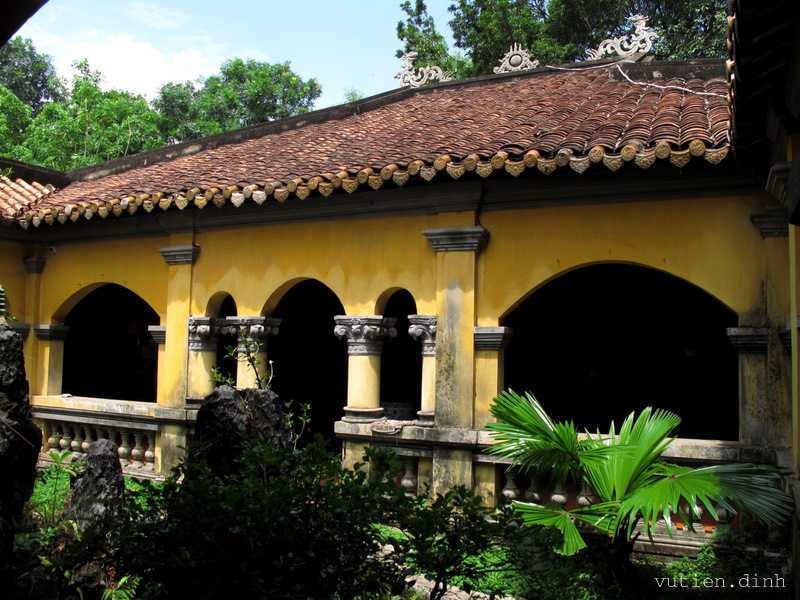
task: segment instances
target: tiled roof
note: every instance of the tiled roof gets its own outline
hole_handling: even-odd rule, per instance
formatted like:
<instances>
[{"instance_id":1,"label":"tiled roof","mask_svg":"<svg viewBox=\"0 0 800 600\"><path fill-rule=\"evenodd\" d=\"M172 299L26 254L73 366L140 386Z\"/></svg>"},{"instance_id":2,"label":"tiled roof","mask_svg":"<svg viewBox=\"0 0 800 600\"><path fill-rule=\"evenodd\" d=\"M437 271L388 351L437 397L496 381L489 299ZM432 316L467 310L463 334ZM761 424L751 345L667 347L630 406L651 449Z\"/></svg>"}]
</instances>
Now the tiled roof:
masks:
<instances>
[{"instance_id":1,"label":"tiled roof","mask_svg":"<svg viewBox=\"0 0 800 600\"><path fill-rule=\"evenodd\" d=\"M13 222L16 216L24 213L35 205L37 201L52 193L55 189L52 185L43 186L36 182L29 183L20 178L13 180L0 175L0 221L6 223Z\"/></svg>"},{"instance_id":2,"label":"tiled roof","mask_svg":"<svg viewBox=\"0 0 800 600\"><path fill-rule=\"evenodd\" d=\"M500 170L517 176L527 171L549 174L561 167L582 173L594 163L614 171L631 162L645 169L661 159L683 168L693 157L717 164L729 151L729 104L726 78L673 77L635 83L624 72L628 65L613 64L573 69L543 69L523 76L499 77L441 85L388 97L386 102L370 110L308 124L87 181L79 181L41 199L32 207L16 206L18 222L24 227L122 215L139 211L170 210L249 202L285 201L291 197L303 199L312 194L328 195L386 186L402 186L414 179L425 181L477 177L485 178Z\"/></svg>"}]
</instances>

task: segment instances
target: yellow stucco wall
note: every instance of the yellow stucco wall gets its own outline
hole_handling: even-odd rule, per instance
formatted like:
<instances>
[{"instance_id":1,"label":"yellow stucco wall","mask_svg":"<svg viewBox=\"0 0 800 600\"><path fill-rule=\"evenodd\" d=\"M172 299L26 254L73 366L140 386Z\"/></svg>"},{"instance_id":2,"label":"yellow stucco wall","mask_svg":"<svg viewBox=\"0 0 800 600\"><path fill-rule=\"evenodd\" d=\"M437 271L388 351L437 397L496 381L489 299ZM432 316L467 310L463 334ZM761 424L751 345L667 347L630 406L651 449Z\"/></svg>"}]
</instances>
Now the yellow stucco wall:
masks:
<instances>
[{"instance_id":1,"label":"yellow stucco wall","mask_svg":"<svg viewBox=\"0 0 800 600\"><path fill-rule=\"evenodd\" d=\"M0 241L0 284L5 290L7 301L7 309L10 314L25 323L25 309L26 275L22 260L25 256L23 245Z\"/></svg>"}]
</instances>

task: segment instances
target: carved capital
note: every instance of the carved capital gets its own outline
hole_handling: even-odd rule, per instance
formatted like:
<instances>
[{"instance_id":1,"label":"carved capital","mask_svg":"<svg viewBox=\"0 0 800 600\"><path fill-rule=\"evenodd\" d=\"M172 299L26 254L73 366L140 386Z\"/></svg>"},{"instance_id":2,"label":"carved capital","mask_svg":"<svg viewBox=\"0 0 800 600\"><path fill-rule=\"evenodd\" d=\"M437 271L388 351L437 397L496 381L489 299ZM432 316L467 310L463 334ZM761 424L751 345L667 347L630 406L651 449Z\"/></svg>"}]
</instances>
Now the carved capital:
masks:
<instances>
[{"instance_id":1,"label":"carved capital","mask_svg":"<svg viewBox=\"0 0 800 600\"><path fill-rule=\"evenodd\" d=\"M488 242L490 236L489 231L479 226L466 227L440 228L424 230L422 233L428 240L434 251L438 252L445 251L472 251L478 254L483 250Z\"/></svg>"},{"instance_id":2,"label":"carved capital","mask_svg":"<svg viewBox=\"0 0 800 600\"><path fill-rule=\"evenodd\" d=\"M166 334L166 326L158 325L148 325L148 331L156 344L161 345L165 344Z\"/></svg>"},{"instance_id":3,"label":"carved capital","mask_svg":"<svg viewBox=\"0 0 800 600\"><path fill-rule=\"evenodd\" d=\"M23 259L23 261L26 273L33 274L42 274L46 263L46 259L42 257L28 257Z\"/></svg>"},{"instance_id":4,"label":"carved capital","mask_svg":"<svg viewBox=\"0 0 800 600\"><path fill-rule=\"evenodd\" d=\"M788 226L788 215L786 209L780 208L768 208L752 212L751 215L751 221L759 230L762 238L781 236L788 236L789 231Z\"/></svg>"},{"instance_id":5,"label":"carved capital","mask_svg":"<svg viewBox=\"0 0 800 600\"><path fill-rule=\"evenodd\" d=\"M512 333L512 329L505 327L476 326L474 329L475 349L480 350L499 351L505 348L510 340Z\"/></svg>"},{"instance_id":6,"label":"carved capital","mask_svg":"<svg viewBox=\"0 0 800 600\"><path fill-rule=\"evenodd\" d=\"M195 244L189 244L185 245L178 245L160 248L159 251L168 265L173 265L194 264L200 252L200 246Z\"/></svg>"},{"instance_id":7,"label":"carved capital","mask_svg":"<svg viewBox=\"0 0 800 600\"><path fill-rule=\"evenodd\" d=\"M727 328L727 334L729 339L736 350L741 354L749 354L766 353L768 346L768 329L765 327L736 327L734 328Z\"/></svg>"},{"instance_id":8,"label":"carved capital","mask_svg":"<svg viewBox=\"0 0 800 600\"><path fill-rule=\"evenodd\" d=\"M396 337L397 331L395 327L396 319L384 317L379 315L351 316L339 315L334 317L335 323L334 333L340 338L345 338L347 342L349 355L381 355L383 340Z\"/></svg>"},{"instance_id":9,"label":"carved capital","mask_svg":"<svg viewBox=\"0 0 800 600\"><path fill-rule=\"evenodd\" d=\"M236 316L225 318L224 323L220 328L221 332L239 337L243 332L245 339L258 344L257 352L264 351L269 337L277 335L279 331L279 326L282 319L260 316ZM245 351L244 342L239 338L237 348L240 353Z\"/></svg>"},{"instance_id":10,"label":"carved capital","mask_svg":"<svg viewBox=\"0 0 800 600\"><path fill-rule=\"evenodd\" d=\"M217 334L218 330L216 319L209 317L189 317L188 321L189 337L189 347L190 351L202 352L203 351L216 351L218 342Z\"/></svg>"},{"instance_id":11,"label":"carved capital","mask_svg":"<svg viewBox=\"0 0 800 600\"><path fill-rule=\"evenodd\" d=\"M437 325L437 315L421 315L417 314L408 316L410 326L408 332L412 338L421 342L422 346L422 356L435 356L436 335Z\"/></svg>"},{"instance_id":12,"label":"carved capital","mask_svg":"<svg viewBox=\"0 0 800 600\"><path fill-rule=\"evenodd\" d=\"M69 331L69 326L63 325L40 324L38 325L33 325L34 333L37 339L43 341L61 341L65 340Z\"/></svg>"}]
</instances>

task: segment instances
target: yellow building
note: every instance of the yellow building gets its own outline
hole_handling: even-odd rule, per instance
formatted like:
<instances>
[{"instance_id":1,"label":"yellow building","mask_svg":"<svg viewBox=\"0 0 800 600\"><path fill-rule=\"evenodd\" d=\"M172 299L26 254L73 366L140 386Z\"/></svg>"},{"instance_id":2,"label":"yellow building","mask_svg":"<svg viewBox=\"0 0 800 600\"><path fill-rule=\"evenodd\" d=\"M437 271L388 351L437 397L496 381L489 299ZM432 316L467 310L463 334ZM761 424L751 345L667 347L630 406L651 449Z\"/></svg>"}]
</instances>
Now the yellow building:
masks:
<instances>
[{"instance_id":1,"label":"yellow building","mask_svg":"<svg viewBox=\"0 0 800 600\"><path fill-rule=\"evenodd\" d=\"M404 487L472 485L489 496L542 493L537 482L524 480L482 452L491 441L484 430L492 397L505 388L533 391L552 415L592 429L648 404L675 411L684 421L670 455L675 461L762 461L798 470L797 227L788 223L787 197L796 198L773 163L797 163L797 129L784 130L768 165L757 163L766 154L746 136L763 136L767 118L745 77L767 59L733 20L733 64L715 60L661 62L605 59L412 88L82 169L67 176L14 163L15 175L0 182L0 280L24 342L34 415L43 423L49 446L82 449L99 436L116 440L127 469L164 474L177 461L191 429L197 403L212 390L211 367L227 370L240 386L252 385L253 373L223 356L240 331L259 345L260 359L274 362L273 386L283 399L311 405L311 428L342 447L345 464L356 462L366 444L389 446L404 458ZM798 56L787 51L779 68L757 88L782 89ZM571 502L562 488L550 493ZM730 69L741 74L731 87Z\"/></svg>"}]
</instances>

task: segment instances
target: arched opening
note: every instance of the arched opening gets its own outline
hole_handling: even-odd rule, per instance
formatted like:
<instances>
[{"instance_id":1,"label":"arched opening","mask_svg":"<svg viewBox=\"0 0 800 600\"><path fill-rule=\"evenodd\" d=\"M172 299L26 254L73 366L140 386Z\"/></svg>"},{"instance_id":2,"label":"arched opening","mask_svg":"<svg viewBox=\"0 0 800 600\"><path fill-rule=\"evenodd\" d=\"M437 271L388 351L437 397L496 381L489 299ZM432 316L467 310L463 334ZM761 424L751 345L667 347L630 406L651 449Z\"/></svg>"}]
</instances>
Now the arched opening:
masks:
<instances>
[{"instance_id":1,"label":"arched opening","mask_svg":"<svg viewBox=\"0 0 800 600\"><path fill-rule=\"evenodd\" d=\"M219 341L217 347L216 365L221 375L236 380L238 364L237 358L229 353L228 347L232 346L236 347L238 342L236 335L225 333L219 336ZM218 314L213 315L220 319L237 316L237 307L235 301L231 295L227 294L220 304Z\"/></svg>"},{"instance_id":2,"label":"arched opening","mask_svg":"<svg viewBox=\"0 0 800 600\"><path fill-rule=\"evenodd\" d=\"M273 377L272 386L283 402L292 401L291 411L297 413L301 404L310 404L310 421L305 438L318 433L335 445L334 423L341 418L347 399L347 354L346 343L334 335L334 315L344 314L344 308L336 296L328 287L316 280L304 280L294 286L283 295L270 316L281 319L278 335L269 339L267 351L269 360L273 362Z\"/></svg>"},{"instance_id":3,"label":"arched opening","mask_svg":"<svg viewBox=\"0 0 800 600\"><path fill-rule=\"evenodd\" d=\"M421 407L422 356L420 343L409 335L409 315L416 314L416 304L410 292L401 289L392 294L386 304L383 317L398 319L395 326L398 334L395 338L384 341L381 362L380 397L385 416L391 419L413 420Z\"/></svg>"},{"instance_id":4,"label":"arched opening","mask_svg":"<svg viewBox=\"0 0 800 600\"><path fill-rule=\"evenodd\" d=\"M503 323L514 330L505 355L505 386L518 392L531 391L555 420L573 420L583 429L606 431L612 419L618 428L626 414L651 406L672 411L683 419L677 433L686 438L738 440L738 355L727 340L726 327L736 327L737 316L713 297L683 280L654 270L631 265L605 264L578 269L553 280L531 295L509 314Z\"/></svg>"},{"instance_id":5,"label":"arched opening","mask_svg":"<svg viewBox=\"0 0 800 600\"><path fill-rule=\"evenodd\" d=\"M71 309L64 321L69 329L64 345L62 392L79 396L155 402L156 398L157 372L157 347L147 328L160 322L158 314L138 295L117 284L105 284L90 292Z\"/></svg>"}]
</instances>

